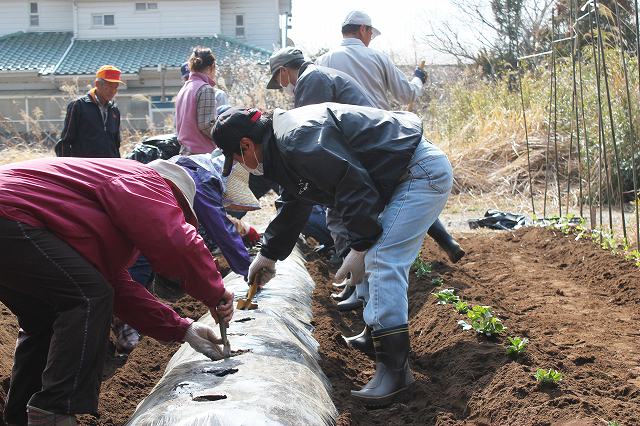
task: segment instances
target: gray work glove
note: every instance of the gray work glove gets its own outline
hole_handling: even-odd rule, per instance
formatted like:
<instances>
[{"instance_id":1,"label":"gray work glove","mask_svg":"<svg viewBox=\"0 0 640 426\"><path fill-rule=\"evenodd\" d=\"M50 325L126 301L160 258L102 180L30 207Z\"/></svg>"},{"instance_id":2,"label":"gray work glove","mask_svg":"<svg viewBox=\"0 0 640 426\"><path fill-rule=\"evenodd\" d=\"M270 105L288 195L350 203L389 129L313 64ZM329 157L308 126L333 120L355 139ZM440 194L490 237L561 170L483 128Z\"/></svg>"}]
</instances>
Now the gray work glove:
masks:
<instances>
[{"instance_id":1,"label":"gray work glove","mask_svg":"<svg viewBox=\"0 0 640 426\"><path fill-rule=\"evenodd\" d=\"M203 354L213 360L218 360L223 359L223 355L221 347L219 345L223 343L221 338L218 338L215 333L213 328L207 325L196 322L193 322L188 328L185 334L184 339L192 348L198 352Z\"/></svg>"},{"instance_id":2,"label":"gray work glove","mask_svg":"<svg viewBox=\"0 0 640 426\"><path fill-rule=\"evenodd\" d=\"M365 267L364 259L367 251L359 251L352 249L345 258L341 266L338 270L335 276L335 279L338 283L347 278L347 274L351 273L351 283L358 284L361 282L364 277Z\"/></svg>"},{"instance_id":3,"label":"gray work glove","mask_svg":"<svg viewBox=\"0 0 640 426\"><path fill-rule=\"evenodd\" d=\"M248 281L249 285L256 283L260 287L262 287L276 275L275 265L276 261L268 258L258 253L257 255L250 265L248 272Z\"/></svg>"}]
</instances>

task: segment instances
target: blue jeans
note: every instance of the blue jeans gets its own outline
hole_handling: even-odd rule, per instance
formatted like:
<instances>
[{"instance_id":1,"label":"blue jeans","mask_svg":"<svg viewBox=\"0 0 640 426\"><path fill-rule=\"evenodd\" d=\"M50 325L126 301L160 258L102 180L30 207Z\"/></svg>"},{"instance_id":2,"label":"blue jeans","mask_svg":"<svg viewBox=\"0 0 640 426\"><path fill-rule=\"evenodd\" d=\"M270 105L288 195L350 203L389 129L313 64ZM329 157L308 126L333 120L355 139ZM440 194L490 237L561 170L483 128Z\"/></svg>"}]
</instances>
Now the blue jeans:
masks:
<instances>
[{"instance_id":1,"label":"blue jeans","mask_svg":"<svg viewBox=\"0 0 640 426\"><path fill-rule=\"evenodd\" d=\"M435 146L423 139L416 149L407 169L408 173L397 186L390 200L379 217L383 232L379 239L367 252L365 259L365 279L358 286L358 296L365 299L364 320L374 330L398 326L408 323L408 300L407 295L409 270L420 249L427 231L444 208L452 186L453 178L452 168L445 154Z\"/></svg>"}]
</instances>

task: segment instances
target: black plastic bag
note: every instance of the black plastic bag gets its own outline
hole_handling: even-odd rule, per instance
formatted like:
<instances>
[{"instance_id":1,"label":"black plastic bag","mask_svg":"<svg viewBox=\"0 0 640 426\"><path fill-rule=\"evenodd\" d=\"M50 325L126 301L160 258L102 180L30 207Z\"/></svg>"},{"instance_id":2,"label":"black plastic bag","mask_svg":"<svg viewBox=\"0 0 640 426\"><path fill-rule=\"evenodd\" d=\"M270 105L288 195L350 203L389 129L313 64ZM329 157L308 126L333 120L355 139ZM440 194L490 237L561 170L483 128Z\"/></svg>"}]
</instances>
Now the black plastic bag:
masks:
<instances>
[{"instance_id":1,"label":"black plastic bag","mask_svg":"<svg viewBox=\"0 0 640 426\"><path fill-rule=\"evenodd\" d=\"M471 229L475 229L479 227L486 227L491 229L504 230L508 230L517 229L526 225L526 216L490 209L485 212L484 218L480 219L469 220L468 222Z\"/></svg>"},{"instance_id":2,"label":"black plastic bag","mask_svg":"<svg viewBox=\"0 0 640 426\"><path fill-rule=\"evenodd\" d=\"M153 161L162 157L161 151L156 146L140 143L134 147L133 151L126 155L126 158L138 161L144 164L147 164Z\"/></svg>"},{"instance_id":3,"label":"black plastic bag","mask_svg":"<svg viewBox=\"0 0 640 426\"><path fill-rule=\"evenodd\" d=\"M161 159L165 160L170 158L179 154L181 147L178 141L177 135L173 134L164 134L162 135L157 135L148 137L142 141L143 144L150 145L154 146L158 148L161 154Z\"/></svg>"}]
</instances>

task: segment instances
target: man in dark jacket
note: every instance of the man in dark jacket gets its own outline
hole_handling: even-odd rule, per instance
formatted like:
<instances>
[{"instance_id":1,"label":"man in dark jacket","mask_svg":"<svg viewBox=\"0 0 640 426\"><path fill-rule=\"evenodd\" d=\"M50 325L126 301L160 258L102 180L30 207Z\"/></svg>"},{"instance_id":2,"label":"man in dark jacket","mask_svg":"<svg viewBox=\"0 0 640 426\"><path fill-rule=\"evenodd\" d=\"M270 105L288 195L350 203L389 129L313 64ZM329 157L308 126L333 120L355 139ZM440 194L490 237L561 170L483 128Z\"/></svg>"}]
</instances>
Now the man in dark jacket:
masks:
<instances>
[{"instance_id":1,"label":"man in dark jacket","mask_svg":"<svg viewBox=\"0 0 640 426\"><path fill-rule=\"evenodd\" d=\"M273 54L270 59L270 69L272 76L267 86L268 89L278 89L282 88L294 94L294 108L303 106L327 102L364 106L377 108L375 102L371 97L354 78L343 72L304 61L304 56L298 48L292 47L286 47ZM450 260L455 263L461 259L465 253L439 220L436 220L430 229L428 233L447 254ZM336 246L337 252L343 247L342 234L342 229L329 214L327 225L333 233L337 235Z\"/></svg>"},{"instance_id":2,"label":"man in dark jacket","mask_svg":"<svg viewBox=\"0 0 640 426\"><path fill-rule=\"evenodd\" d=\"M283 188L281 208L264 233L264 244L249 269L249 282L264 285L275 269L275 262L286 258L292 250L314 203L331 207L341 219L349 234L350 251L336 275L338 281L350 274L354 282L364 282L367 289L364 319L371 329L377 363L375 377L359 391L352 391L353 396L367 405L380 406L388 404L410 387L414 380L408 365L409 346L407 289L409 269L421 246L424 236L445 205L452 185L452 170L445 154L423 138L421 121L416 115L406 112L390 112L359 106L326 103L298 108L288 111L276 110L272 121L255 109L231 109L219 116L211 135L226 156L223 174L230 172L234 161L241 163L250 171L278 183Z\"/></svg>"},{"instance_id":3,"label":"man in dark jacket","mask_svg":"<svg viewBox=\"0 0 640 426\"><path fill-rule=\"evenodd\" d=\"M57 144L55 150L57 156L65 157L120 158L120 113L113 100L118 90L119 83L123 83L120 79L121 73L119 69L110 65L104 65L97 71L94 86L86 95L70 103L67 107L67 112L61 138Z\"/></svg>"}]
</instances>

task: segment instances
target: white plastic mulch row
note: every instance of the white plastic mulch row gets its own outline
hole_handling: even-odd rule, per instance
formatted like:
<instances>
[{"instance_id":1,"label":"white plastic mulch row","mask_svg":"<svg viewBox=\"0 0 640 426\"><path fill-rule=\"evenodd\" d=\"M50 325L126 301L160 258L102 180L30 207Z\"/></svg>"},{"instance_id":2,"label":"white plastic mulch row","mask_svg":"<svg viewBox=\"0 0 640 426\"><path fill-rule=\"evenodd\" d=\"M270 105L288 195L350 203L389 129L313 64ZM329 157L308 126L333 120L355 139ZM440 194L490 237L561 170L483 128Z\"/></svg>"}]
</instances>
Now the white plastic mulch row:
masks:
<instances>
[{"instance_id":1,"label":"white plastic mulch row","mask_svg":"<svg viewBox=\"0 0 640 426\"><path fill-rule=\"evenodd\" d=\"M337 412L329 394L330 384L318 364L318 345L311 333L311 296L314 284L305 267L301 253L296 249L288 259L277 264L277 274L257 296L258 309L247 311L237 310L228 331L233 357L219 361L211 361L185 344L177 351L168 364L164 375L147 398L140 403L127 426L230 425L324 425L335 424ZM246 295L247 286L242 277L231 273L225 279L225 286L233 291L237 299ZM208 313L198 321L217 327ZM247 352L233 354L239 350Z\"/></svg>"}]
</instances>

